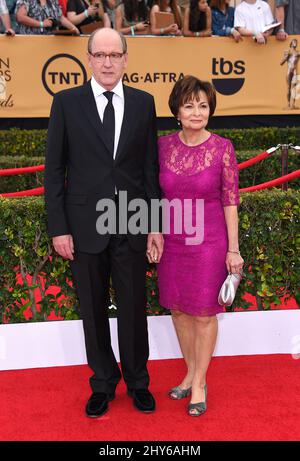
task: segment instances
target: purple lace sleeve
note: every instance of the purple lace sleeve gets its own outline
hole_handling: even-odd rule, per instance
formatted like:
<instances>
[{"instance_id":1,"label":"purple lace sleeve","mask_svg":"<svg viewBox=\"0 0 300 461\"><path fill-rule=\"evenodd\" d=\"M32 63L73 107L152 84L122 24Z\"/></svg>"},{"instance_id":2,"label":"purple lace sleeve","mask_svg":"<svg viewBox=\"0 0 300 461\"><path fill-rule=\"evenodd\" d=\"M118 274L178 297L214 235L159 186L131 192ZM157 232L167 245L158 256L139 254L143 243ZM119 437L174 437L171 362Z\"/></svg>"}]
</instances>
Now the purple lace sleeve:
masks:
<instances>
[{"instance_id":1,"label":"purple lace sleeve","mask_svg":"<svg viewBox=\"0 0 300 461\"><path fill-rule=\"evenodd\" d=\"M234 150L232 143L228 141L225 146L225 151L222 157L222 164L223 168L222 173L222 202L223 206L235 205L239 205L240 200L239 200L238 177L238 171L237 162Z\"/></svg>"}]
</instances>

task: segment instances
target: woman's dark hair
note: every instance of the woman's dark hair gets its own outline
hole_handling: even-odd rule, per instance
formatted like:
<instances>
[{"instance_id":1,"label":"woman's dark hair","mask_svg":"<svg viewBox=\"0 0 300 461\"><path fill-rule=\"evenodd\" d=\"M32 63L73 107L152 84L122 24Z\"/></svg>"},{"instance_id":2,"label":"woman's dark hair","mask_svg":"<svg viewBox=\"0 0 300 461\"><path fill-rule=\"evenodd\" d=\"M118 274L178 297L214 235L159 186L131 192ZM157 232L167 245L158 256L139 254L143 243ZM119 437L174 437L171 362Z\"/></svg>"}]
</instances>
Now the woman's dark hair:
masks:
<instances>
[{"instance_id":1,"label":"woman's dark hair","mask_svg":"<svg viewBox=\"0 0 300 461\"><path fill-rule=\"evenodd\" d=\"M182 19L178 9L178 5L177 0L170 0L169 3L169 5L174 15L175 22L181 30L182 26ZM160 10L160 11L164 11L164 7L167 2L165 1L167 0L155 0L155 5L158 5Z\"/></svg>"},{"instance_id":2,"label":"woman's dark hair","mask_svg":"<svg viewBox=\"0 0 300 461\"><path fill-rule=\"evenodd\" d=\"M169 100L169 106L171 111L173 115L177 118L180 108L187 102L195 98L197 101L199 98L199 92L202 91L206 94L210 110L210 117L214 114L216 106L216 92L214 86L209 82L200 80L196 77L187 75L177 81L174 86L170 95Z\"/></svg>"},{"instance_id":3,"label":"woman's dark hair","mask_svg":"<svg viewBox=\"0 0 300 461\"><path fill-rule=\"evenodd\" d=\"M193 32L196 32L201 31L206 29L207 20L205 11L200 11L199 8L199 0L190 0L190 5L189 26L189 30Z\"/></svg>"},{"instance_id":4,"label":"woman's dark hair","mask_svg":"<svg viewBox=\"0 0 300 461\"><path fill-rule=\"evenodd\" d=\"M125 17L128 21L132 22L133 21L144 21L148 19L148 9L146 5L145 0L137 1L139 0L123 0Z\"/></svg>"}]
</instances>

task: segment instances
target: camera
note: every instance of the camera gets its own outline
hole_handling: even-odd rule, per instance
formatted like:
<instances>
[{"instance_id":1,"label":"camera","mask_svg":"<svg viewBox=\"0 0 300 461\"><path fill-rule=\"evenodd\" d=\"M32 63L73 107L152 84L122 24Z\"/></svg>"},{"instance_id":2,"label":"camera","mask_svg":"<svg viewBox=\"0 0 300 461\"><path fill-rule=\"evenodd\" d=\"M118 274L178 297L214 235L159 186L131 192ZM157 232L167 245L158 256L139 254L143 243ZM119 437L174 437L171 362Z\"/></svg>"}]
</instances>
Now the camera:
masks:
<instances>
[{"instance_id":1,"label":"camera","mask_svg":"<svg viewBox=\"0 0 300 461\"><path fill-rule=\"evenodd\" d=\"M55 29L60 25L60 21L55 18L50 17L47 19L51 20L52 24L51 29Z\"/></svg>"}]
</instances>

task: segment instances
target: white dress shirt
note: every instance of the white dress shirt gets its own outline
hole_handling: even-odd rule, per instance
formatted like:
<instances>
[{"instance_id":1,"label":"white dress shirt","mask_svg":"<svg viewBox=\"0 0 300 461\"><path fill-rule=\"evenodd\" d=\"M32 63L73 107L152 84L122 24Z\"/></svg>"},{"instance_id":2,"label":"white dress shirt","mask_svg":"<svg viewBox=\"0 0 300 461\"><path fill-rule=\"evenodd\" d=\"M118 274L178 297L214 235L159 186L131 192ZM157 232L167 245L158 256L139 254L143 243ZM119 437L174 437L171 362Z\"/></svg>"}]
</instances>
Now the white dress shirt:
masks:
<instances>
[{"instance_id":1,"label":"white dress shirt","mask_svg":"<svg viewBox=\"0 0 300 461\"><path fill-rule=\"evenodd\" d=\"M114 149L113 158L115 159L116 154L123 120L124 110L124 94L122 81L120 80L116 86L111 90L114 94L112 99L112 103L114 108L115 116L115 128ZM107 91L108 91L97 82L93 76L91 79L91 86L94 96L96 103L99 116L103 123L103 116L105 108L109 100L102 94Z\"/></svg>"}]
</instances>

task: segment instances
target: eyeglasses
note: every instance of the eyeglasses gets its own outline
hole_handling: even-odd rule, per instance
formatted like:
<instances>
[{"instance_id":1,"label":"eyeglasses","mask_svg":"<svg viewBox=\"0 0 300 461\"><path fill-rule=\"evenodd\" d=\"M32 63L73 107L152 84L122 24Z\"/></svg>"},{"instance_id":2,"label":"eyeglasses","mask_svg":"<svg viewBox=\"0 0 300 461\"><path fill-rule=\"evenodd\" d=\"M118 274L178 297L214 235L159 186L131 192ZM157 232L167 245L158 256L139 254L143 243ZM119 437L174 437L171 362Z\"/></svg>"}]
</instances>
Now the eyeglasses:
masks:
<instances>
[{"instance_id":1,"label":"eyeglasses","mask_svg":"<svg viewBox=\"0 0 300 461\"><path fill-rule=\"evenodd\" d=\"M89 52L89 53L97 62L102 63L106 60L106 57L109 57L111 63L116 64L118 64L121 60L123 56L126 53L122 52L124 53L113 52L109 54L106 54L102 52L97 52L93 53Z\"/></svg>"}]
</instances>

